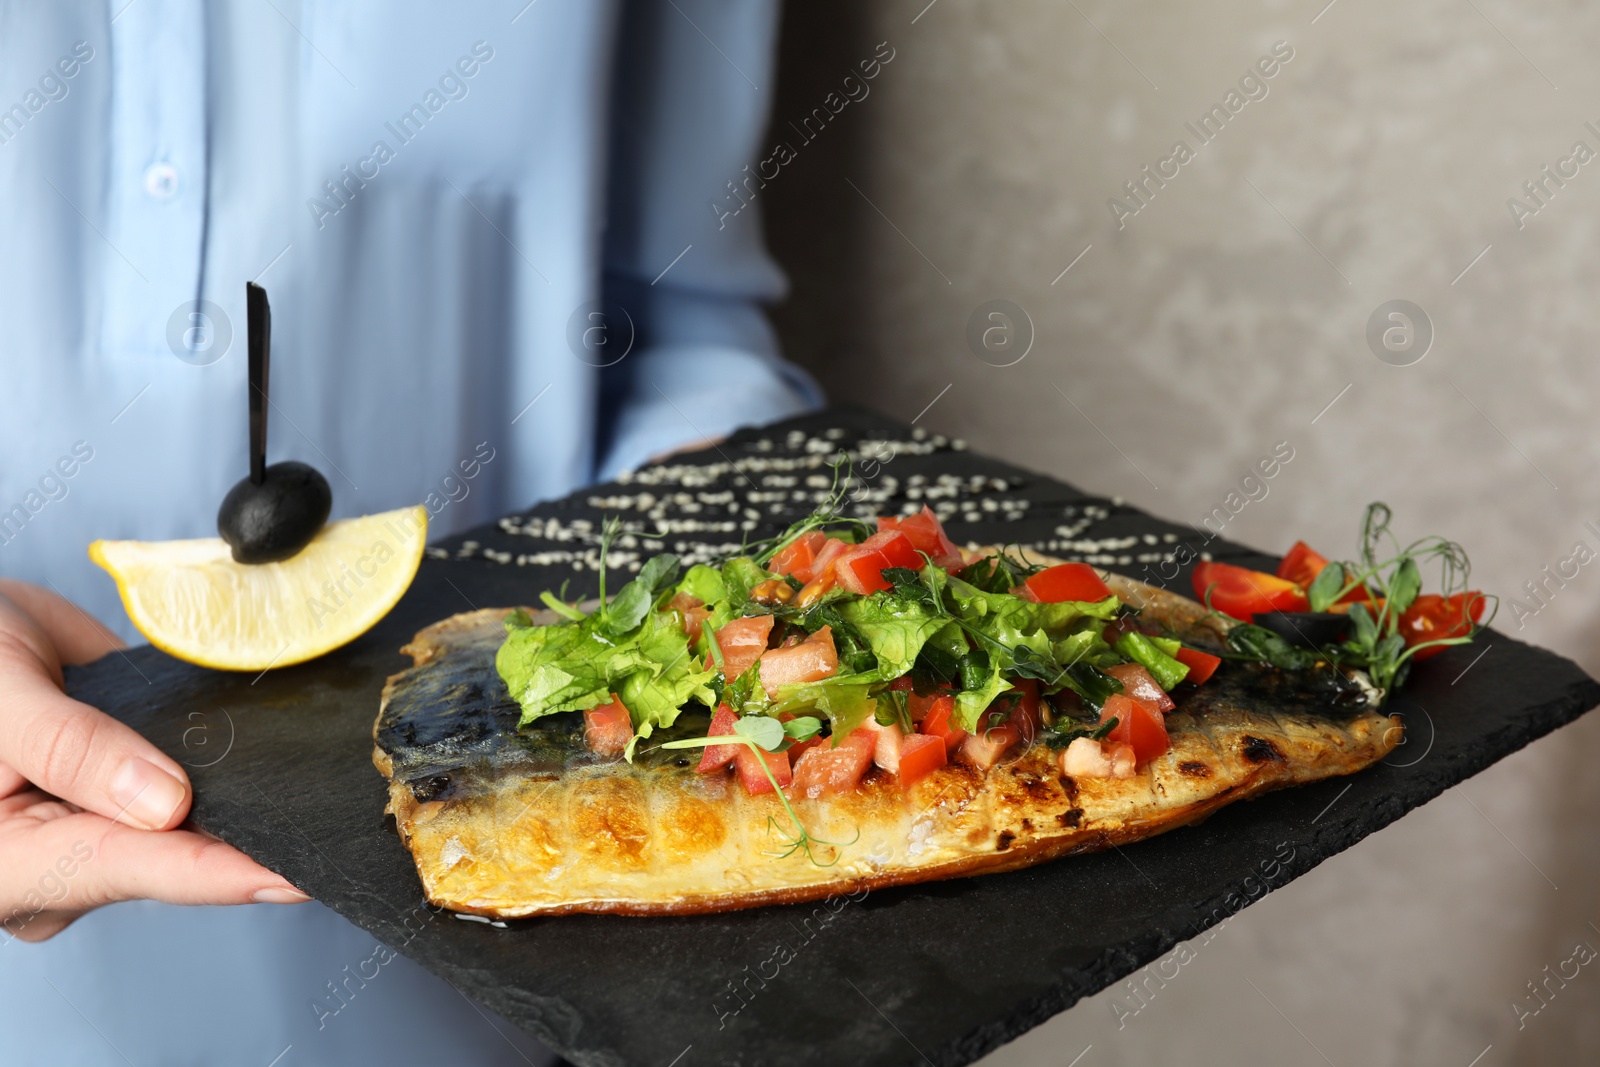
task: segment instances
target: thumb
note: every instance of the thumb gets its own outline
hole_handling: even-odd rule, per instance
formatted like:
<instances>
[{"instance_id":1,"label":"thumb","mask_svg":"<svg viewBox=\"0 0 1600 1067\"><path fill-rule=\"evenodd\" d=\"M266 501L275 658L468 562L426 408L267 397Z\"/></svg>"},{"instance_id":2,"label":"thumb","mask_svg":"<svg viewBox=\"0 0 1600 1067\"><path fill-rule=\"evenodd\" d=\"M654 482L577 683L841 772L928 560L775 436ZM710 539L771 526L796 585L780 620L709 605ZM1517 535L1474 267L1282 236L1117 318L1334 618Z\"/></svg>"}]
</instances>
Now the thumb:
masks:
<instances>
[{"instance_id":1,"label":"thumb","mask_svg":"<svg viewBox=\"0 0 1600 1067\"><path fill-rule=\"evenodd\" d=\"M31 652L0 630L0 761L40 788L82 808L141 829L164 830L181 824L190 807L191 791L184 769L129 727L64 694Z\"/></svg>"}]
</instances>

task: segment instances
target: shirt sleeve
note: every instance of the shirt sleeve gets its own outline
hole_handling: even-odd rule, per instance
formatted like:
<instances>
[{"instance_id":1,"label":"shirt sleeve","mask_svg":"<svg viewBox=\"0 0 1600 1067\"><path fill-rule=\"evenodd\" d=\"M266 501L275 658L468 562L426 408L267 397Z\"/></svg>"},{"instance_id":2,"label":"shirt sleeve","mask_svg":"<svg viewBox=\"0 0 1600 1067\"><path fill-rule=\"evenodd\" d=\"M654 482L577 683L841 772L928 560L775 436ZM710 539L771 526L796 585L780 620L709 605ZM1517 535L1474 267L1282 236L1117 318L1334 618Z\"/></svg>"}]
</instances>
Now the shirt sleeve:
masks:
<instances>
[{"instance_id":1,"label":"shirt sleeve","mask_svg":"<svg viewBox=\"0 0 1600 1067\"><path fill-rule=\"evenodd\" d=\"M773 91L778 10L777 0L633 0L624 9L613 92L607 226L603 255L603 317L611 363L600 371L599 472L604 480L674 447L818 408L824 395L809 374L780 358L778 340L761 307L785 296L788 281L767 252L762 238L761 201L773 164L762 166L760 149Z\"/></svg>"}]
</instances>

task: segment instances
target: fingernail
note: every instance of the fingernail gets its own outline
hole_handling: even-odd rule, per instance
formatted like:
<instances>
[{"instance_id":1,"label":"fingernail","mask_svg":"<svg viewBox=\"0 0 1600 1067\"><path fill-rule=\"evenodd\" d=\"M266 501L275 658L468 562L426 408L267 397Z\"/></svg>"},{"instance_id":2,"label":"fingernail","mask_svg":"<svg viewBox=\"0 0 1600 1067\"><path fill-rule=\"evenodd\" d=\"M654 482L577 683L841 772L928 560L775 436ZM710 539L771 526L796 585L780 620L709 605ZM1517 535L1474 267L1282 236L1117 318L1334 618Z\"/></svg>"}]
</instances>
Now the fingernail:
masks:
<instances>
[{"instance_id":1,"label":"fingernail","mask_svg":"<svg viewBox=\"0 0 1600 1067\"><path fill-rule=\"evenodd\" d=\"M164 828L185 798L185 787L171 775L140 758L130 758L120 768L112 783L113 798L122 807L122 818L146 829Z\"/></svg>"},{"instance_id":2,"label":"fingernail","mask_svg":"<svg viewBox=\"0 0 1600 1067\"><path fill-rule=\"evenodd\" d=\"M312 900L310 896L290 887L271 887L256 891L251 898L257 903L280 904L295 904L302 903Z\"/></svg>"}]
</instances>

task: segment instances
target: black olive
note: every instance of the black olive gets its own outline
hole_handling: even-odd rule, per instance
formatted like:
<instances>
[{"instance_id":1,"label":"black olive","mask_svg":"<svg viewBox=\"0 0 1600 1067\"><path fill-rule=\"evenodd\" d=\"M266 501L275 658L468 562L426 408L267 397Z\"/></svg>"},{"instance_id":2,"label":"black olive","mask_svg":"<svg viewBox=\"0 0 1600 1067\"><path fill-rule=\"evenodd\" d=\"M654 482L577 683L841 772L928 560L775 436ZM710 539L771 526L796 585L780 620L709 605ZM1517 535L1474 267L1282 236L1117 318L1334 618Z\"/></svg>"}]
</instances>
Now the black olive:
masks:
<instances>
[{"instance_id":1,"label":"black olive","mask_svg":"<svg viewBox=\"0 0 1600 1067\"><path fill-rule=\"evenodd\" d=\"M1291 644L1301 647L1317 649L1337 643L1343 639L1349 627L1350 621L1348 615L1328 612L1285 612L1275 611L1257 614L1254 619L1255 624L1270 630L1282 637Z\"/></svg>"},{"instance_id":2,"label":"black olive","mask_svg":"<svg viewBox=\"0 0 1600 1067\"><path fill-rule=\"evenodd\" d=\"M327 520L333 500L328 482L316 469L299 462L285 461L266 467L264 479L258 484L247 478L233 486L218 511L217 526L221 538L231 546L234 561L244 564L261 564L288 559L309 544Z\"/></svg>"}]
</instances>

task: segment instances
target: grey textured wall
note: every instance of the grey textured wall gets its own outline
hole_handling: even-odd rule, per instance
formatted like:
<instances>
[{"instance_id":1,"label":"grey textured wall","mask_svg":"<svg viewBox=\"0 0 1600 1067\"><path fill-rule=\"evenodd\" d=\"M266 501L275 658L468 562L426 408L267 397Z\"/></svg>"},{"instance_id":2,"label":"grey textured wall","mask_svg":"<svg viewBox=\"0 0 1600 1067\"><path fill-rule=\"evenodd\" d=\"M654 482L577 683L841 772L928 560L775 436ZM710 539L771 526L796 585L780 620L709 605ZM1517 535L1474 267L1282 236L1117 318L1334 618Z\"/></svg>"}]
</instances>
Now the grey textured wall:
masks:
<instances>
[{"instance_id":1,"label":"grey textured wall","mask_svg":"<svg viewBox=\"0 0 1600 1067\"><path fill-rule=\"evenodd\" d=\"M774 247L793 277L793 297L777 316L791 355L816 371L834 396L910 418L939 396L921 422L985 450L1176 519L1200 520L1278 440L1295 447L1293 463L1228 526L1229 537L1278 551L1301 536L1335 554L1350 554L1362 506L1387 499L1404 532L1446 534L1467 543L1481 587L1540 610L1519 620L1507 600L1498 625L1600 671L1600 563L1585 566L1541 608L1522 588L1583 543L1600 552L1593 406L1600 394L1595 293L1600 153L1600 6L1482 0L1114 3L1110 0L908 0L869 5L794 1L788 9L775 128L798 149L760 196ZM1195 951L1143 1007L1126 986L1106 991L990 1058L992 1064L1567 1064L1600 1062L1600 963L1584 967L1539 1010L1526 985L1566 962L1581 941L1600 949L1599 719L1546 738L1250 908ZM1026 309L1035 339L1022 362L999 368L974 357L964 335L975 307L1000 297ZM1366 340L1369 316L1394 298L1420 305L1435 335L1424 359L1401 367L1380 361ZM895 58L809 143L789 129L882 42ZM1124 189L1183 140L1194 155L1138 203ZM1227 123L1205 144L1184 124L1231 102ZM1239 82L1277 44L1281 60L1270 78Z\"/></svg>"}]
</instances>

